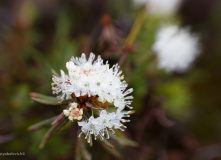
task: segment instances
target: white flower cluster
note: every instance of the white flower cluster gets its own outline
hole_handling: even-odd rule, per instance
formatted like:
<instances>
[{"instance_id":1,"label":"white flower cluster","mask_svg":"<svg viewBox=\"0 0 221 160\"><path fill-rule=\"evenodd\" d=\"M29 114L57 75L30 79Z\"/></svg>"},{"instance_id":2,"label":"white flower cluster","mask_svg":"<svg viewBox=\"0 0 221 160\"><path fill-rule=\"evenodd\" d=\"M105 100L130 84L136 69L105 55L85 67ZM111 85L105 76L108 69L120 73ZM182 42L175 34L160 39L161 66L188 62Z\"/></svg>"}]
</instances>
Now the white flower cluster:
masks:
<instances>
[{"instance_id":1,"label":"white flower cluster","mask_svg":"<svg viewBox=\"0 0 221 160\"><path fill-rule=\"evenodd\" d=\"M57 97L62 100L71 98L73 93L75 97L79 97L87 95L89 97L96 97L99 102L104 103L106 102L111 103L117 108L115 112L108 113L104 110L101 111L99 117L95 118L92 116L87 120L79 122L78 123L82 131L79 136L83 133L86 135L86 138L90 143L91 139L91 135L94 134L95 139L99 134L101 141L106 134L109 139L108 129L114 132L113 129L118 129L122 130L127 127L123 125L122 122L129 122L129 120L125 120L124 118L129 116L130 111L121 111L126 107L132 109L131 105L133 97L128 95L133 91L133 88L126 90L127 84L123 79L124 78L119 70L119 66L117 64L110 68L109 67L108 63L104 64L100 56L94 62L95 56L92 52L87 61L84 53L80 58L72 58L66 65L68 71L68 75L65 74L63 70L61 70L61 77L53 76L52 90L54 94L61 94ZM77 108L78 104L74 102L70 104L70 108L63 111L63 112L72 122L73 119L80 120L82 119L83 110L79 104L79 108Z\"/></svg>"},{"instance_id":2,"label":"white flower cluster","mask_svg":"<svg viewBox=\"0 0 221 160\"><path fill-rule=\"evenodd\" d=\"M114 106L119 108L123 110L125 106L129 108L133 98L132 96L126 96L134 90L132 89L126 90L127 84L125 81L122 81L124 77L121 75L122 71L119 71L119 67L117 64L110 68L108 63L104 64L100 56L94 62L95 54L91 53L89 58L87 61L84 52L80 58L76 58L72 57L70 61L65 64L68 70L68 75L65 74L63 70L61 70L61 77L53 76L52 81L53 79L52 87L53 93L56 94L62 93L59 97L61 100L65 99L70 99L72 94L73 94L77 97L88 95L88 97L93 96L98 96L98 100L103 103L107 102L114 103Z\"/></svg>"},{"instance_id":3,"label":"white flower cluster","mask_svg":"<svg viewBox=\"0 0 221 160\"><path fill-rule=\"evenodd\" d=\"M179 27L175 25L170 25L172 26L168 26L160 28L157 34L155 43L152 48L156 53L157 54L159 63L158 62L158 67L164 69L168 72L176 71L178 72L182 72L187 70L191 65L199 53L199 39L196 35L191 35L190 31L186 28L179 28Z\"/></svg>"},{"instance_id":4,"label":"white flower cluster","mask_svg":"<svg viewBox=\"0 0 221 160\"><path fill-rule=\"evenodd\" d=\"M147 10L147 12L153 15L160 16L169 16L175 14L175 13L178 9L182 1L183 0L134 0L134 2L140 5L141 4L146 6Z\"/></svg>"},{"instance_id":5,"label":"white flower cluster","mask_svg":"<svg viewBox=\"0 0 221 160\"><path fill-rule=\"evenodd\" d=\"M95 118L92 116L86 121L78 122L78 125L83 127L81 129L82 131L79 136L80 137L83 132L86 136L85 139L87 139L87 142L90 143L91 139L91 135L93 134L96 141L97 136L99 136L101 140L103 140L105 135L106 135L106 138L109 139L109 136L108 129L112 131L113 134L114 132L113 128L114 129L119 129L123 131L125 130L122 128L126 128L127 127L123 125L122 122L129 122L129 120L126 120L122 118L129 117L131 116L129 115L130 111L124 112L119 109L116 112L108 113L104 110L102 110L99 117Z\"/></svg>"}]
</instances>

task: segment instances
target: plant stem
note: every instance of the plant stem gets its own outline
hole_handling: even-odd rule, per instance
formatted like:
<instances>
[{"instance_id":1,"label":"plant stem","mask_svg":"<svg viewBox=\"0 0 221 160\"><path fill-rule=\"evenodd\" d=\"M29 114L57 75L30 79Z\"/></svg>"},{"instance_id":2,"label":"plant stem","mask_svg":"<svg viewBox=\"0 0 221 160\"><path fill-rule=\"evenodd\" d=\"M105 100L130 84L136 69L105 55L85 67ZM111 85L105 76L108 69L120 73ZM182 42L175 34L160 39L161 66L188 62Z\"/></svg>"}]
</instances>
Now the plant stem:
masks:
<instances>
[{"instance_id":1,"label":"plant stem","mask_svg":"<svg viewBox=\"0 0 221 160\"><path fill-rule=\"evenodd\" d=\"M130 32L126 39L122 48L121 47L121 51L122 53L118 63L121 67L123 66L126 59L129 54L132 50L133 48L132 44L133 44L145 20L146 14L145 7L143 7L139 12L137 17L134 22Z\"/></svg>"},{"instance_id":2,"label":"plant stem","mask_svg":"<svg viewBox=\"0 0 221 160\"><path fill-rule=\"evenodd\" d=\"M139 12L137 18L136 18L134 23L132 27L130 32L125 41L124 46L131 46L135 40L144 22L146 15L146 11L144 6Z\"/></svg>"}]
</instances>

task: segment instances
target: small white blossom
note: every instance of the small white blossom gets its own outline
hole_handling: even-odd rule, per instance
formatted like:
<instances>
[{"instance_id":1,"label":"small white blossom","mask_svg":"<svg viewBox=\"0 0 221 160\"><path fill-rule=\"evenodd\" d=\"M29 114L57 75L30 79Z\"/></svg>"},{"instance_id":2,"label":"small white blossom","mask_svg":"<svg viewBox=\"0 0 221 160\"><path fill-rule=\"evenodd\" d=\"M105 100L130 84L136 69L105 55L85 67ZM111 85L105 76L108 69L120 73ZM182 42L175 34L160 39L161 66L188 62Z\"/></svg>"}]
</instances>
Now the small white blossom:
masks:
<instances>
[{"instance_id":1,"label":"small white blossom","mask_svg":"<svg viewBox=\"0 0 221 160\"><path fill-rule=\"evenodd\" d=\"M153 15L160 16L169 16L175 14L175 13L178 9L182 1L183 0L134 0L135 3L139 5L145 5L148 13Z\"/></svg>"},{"instance_id":2,"label":"small white blossom","mask_svg":"<svg viewBox=\"0 0 221 160\"><path fill-rule=\"evenodd\" d=\"M180 28L175 25L171 25L173 26L168 26L160 28L157 34L155 44L154 44L152 49L156 52L158 59L158 67L164 69L168 72L176 71L178 72L182 72L188 69L191 65L199 53L199 38L196 36L191 34L188 28Z\"/></svg>"},{"instance_id":3,"label":"small white blossom","mask_svg":"<svg viewBox=\"0 0 221 160\"><path fill-rule=\"evenodd\" d=\"M82 118L83 113L83 109L81 108L82 109L77 108L77 103L73 102L73 104L72 102L69 108L70 109L63 110L64 115L67 117L68 117L69 120L72 121L75 119L76 120L81 120Z\"/></svg>"},{"instance_id":4,"label":"small white blossom","mask_svg":"<svg viewBox=\"0 0 221 160\"><path fill-rule=\"evenodd\" d=\"M67 68L69 72L73 72L76 71L76 67L74 63L72 62L67 62L66 64L66 68Z\"/></svg>"},{"instance_id":5,"label":"small white blossom","mask_svg":"<svg viewBox=\"0 0 221 160\"><path fill-rule=\"evenodd\" d=\"M86 137L85 135L85 139L89 140L88 141L89 144L90 142L92 133L93 135L94 133L95 140L97 136L100 135L100 137L103 137L102 133L101 135L101 130L99 120L95 118L92 116L91 116L88 121L86 121L78 122L78 125L82 127L81 129L82 131L79 136L80 137L82 133L85 133Z\"/></svg>"}]
</instances>

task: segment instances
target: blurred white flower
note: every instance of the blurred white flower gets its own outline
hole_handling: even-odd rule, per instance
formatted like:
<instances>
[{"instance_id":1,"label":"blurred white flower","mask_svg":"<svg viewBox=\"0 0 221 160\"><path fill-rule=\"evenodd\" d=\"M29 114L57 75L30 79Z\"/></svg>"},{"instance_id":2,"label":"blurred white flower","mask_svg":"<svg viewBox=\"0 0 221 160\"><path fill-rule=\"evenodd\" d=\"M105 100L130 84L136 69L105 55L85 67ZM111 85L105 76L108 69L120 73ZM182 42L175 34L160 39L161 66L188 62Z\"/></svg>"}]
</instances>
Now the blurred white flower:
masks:
<instances>
[{"instance_id":1,"label":"blurred white flower","mask_svg":"<svg viewBox=\"0 0 221 160\"><path fill-rule=\"evenodd\" d=\"M169 16L175 14L175 13L178 9L179 8L182 1L183 0L134 0L135 3L139 5L145 5L148 13L153 15L160 16Z\"/></svg>"},{"instance_id":2,"label":"blurred white flower","mask_svg":"<svg viewBox=\"0 0 221 160\"><path fill-rule=\"evenodd\" d=\"M159 29L157 34L155 43L152 48L156 53L158 58L158 67L164 69L168 72L176 71L178 72L182 72L187 70L191 65L199 53L199 38L196 36L191 34L188 28L179 28L179 27L175 25L170 25L172 26L165 26Z\"/></svg>"}]
</instances>

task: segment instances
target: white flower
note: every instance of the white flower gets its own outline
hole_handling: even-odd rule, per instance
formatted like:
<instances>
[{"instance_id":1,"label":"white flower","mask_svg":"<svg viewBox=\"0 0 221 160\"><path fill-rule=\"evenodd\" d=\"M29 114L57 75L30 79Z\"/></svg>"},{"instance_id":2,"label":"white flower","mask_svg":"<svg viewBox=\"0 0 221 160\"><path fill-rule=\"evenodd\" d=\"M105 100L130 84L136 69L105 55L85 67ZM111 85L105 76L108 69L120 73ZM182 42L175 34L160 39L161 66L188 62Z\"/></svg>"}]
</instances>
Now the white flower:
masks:
<instances>
[{"instance_id":1,"label":"white flower","mask_svg":"<svg viewBox=\"0 0 221 160\"><path fill-rule=\"evenodd\" d=\"M67 62L66 64L66 68L67 68L69 72L72 72L76 71L77 68L76 67L74 63L72 62Z\"/></svg>"},{"instance_id":2,"label":"white flower","mask_svg":"<svg viewBox=\"0 0 221 160\"><path fill-rule=\"evenodd\" d=\"M107 101L110 103L114 102L114 106L122 109L126 106L130 109L130 101L127 100L133 97L129 96L125 96L131 93L134 89L130 89L126 91L127 83L123 80L123 76L121 76L121 71L119 71L119 66L116 64L110 69L108 63L104 64L100 56L94 61L95 56L92 52L89 58L87 61L84 53L80 58L76 58L72 57L70 61L65 64L68 70L69 75L65 75L64 71L61 70L61 77L53 76L52 90L54 94L60 94L59 98L62 100L71 98L72 92L77 97L88 95L88 97L93 96L98 96L101 103Z\"/></svg>"},{"instance_id":3,"label":"white flower","mask_svg":"<svg viewBox=\"0 0 221 160\"><path fill-rule=\"evenodd\" d=\"M168 26L160 28L158 32L156 37L156 41L152 48L156 53L158 58L159 64L158 62L158 67L164 69L168 72L176 71L178 72L182 72L188 69L191 65L199 53L199 38L194 35L193 36L187 28L180 28L175 25L171 25L173 26Z\"/></svg>"},{"instance_id":4,"label":"white flower","mask_svg":"<svg viewBox=\"0 0 221 160\"><path fill-rule=\"evenodd\" d=\"M109 137L108 129L112 131L113 134L114 132L113 128L114 129L119 129L123 131L125 129L122 129L127 127L122 124L122 123L129 122L129 120L126 120L122 118L129 117L130 110L129 112L123 112L119 109L118 108L117 112L108 113L104 110L102 110L99 117L95 118L92 115L88 120L80 122L78 122L78 125L82 127L81 130L83 131L79 134L79 138L83 132L86 136L85 139L87 139L88 143L90 143L92 134L93 134L96 141L97 137L98 135L102 141L103 140L106 133L106 138L109 139L110 135Z\"/></svg>"},{"instance_id":5,"label":"white flower","mask_svg":"<svg viewBox=\"0 0 221 160\"><path fill-rule=\"evenodd\" d=\"M134 0L135 3L139 5L141 4L146 6L147 12L153 15L160 16L169 16L174 14L178 9L182 1L183 0Z\"/></svg>"},{"instance_id":6,"label":"white flower","mask_svg":"<svg viewBox=\"0 0 221 160\"><path fill-rule=\"evenodd\" d=\"M86 135L85 139L89 140L88 141L89 144L90 142L92 133L94 136L96 141L96 138L99 134L101 138L102 137L104 136L101 133L101 127L99 121L99 119L96 119L92 116L91 116L88 121L86 121L78 122L78 125L82 127L81 129L82 131L79 136L80 137L82 133L85 133Z\"/></svg>"},{"instance_id":7,"label":"white flower","mask_svg":"<svg viewBox=\"0 0 221 160\"><path fill-rule=\"evenodd\" d=\"M109 136L108 130L110 130L114 133L114 129L119 129L123 131L126 127L122 123L130 121L123 118L128 117L128 112L121 111L126 107L131 109L131 104L133 97L129 95L134 89L130 89L126 90L127 84L124 80L124 76L121 76L122 71L119 71L119 66L117 64L110 68L107 62L104 64L100 56L94 62L95 56L92 52L87 61L84 53L80 58L76 58L72 57L70 61L66 63L66 67L68 71L68 75L65 74L63 70L61 70L61 77L53 76L52 90L54 94L59 94L58 98L62 100L67 99L75 99L75 102L71 103L68 109L63 110L64 115L71 121L76 120L82 120L83 110L88 110L88 106L93 112L93 109L99 109L99 107L108 105L108 103L112 103L116 108L116 112L108 113L103 109L98 117L94 118L93 114L89 119L77 123L81 128L81 132L79 136L83 133L86 135L85 139L90 143L92 134L94 135L95 139L99 136L102 141L105 136L108 140ZM74 103L76 102L80 104Z\"/></svg>"}]
</instances>

